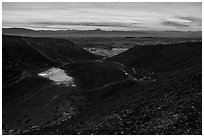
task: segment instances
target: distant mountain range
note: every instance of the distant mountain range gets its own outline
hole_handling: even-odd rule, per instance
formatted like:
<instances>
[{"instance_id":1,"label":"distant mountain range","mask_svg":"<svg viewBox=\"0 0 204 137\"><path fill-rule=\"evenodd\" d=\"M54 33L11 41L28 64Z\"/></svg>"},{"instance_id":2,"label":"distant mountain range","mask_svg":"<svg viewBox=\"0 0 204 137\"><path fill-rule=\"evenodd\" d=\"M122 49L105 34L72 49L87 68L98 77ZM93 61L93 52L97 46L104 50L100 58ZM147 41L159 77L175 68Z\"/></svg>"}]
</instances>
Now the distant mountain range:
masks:
<instances>
[{"instance_id":1,"label":"distant mountain range","mask_svg":"<svg viewBox=\"0 0 204 137\"><path fill-rule=\"evenodd\" d=\"M2 31L3 34L6 35L28 36L33 37L168 37L187 38L201 38L202 36L202 32L200 31L188 31L184 32L180 31L107 31L99 29L93 30L55 30L57 31L51 30L36 30L21 28L3 28Z\"/></svg>"}]
</instances>

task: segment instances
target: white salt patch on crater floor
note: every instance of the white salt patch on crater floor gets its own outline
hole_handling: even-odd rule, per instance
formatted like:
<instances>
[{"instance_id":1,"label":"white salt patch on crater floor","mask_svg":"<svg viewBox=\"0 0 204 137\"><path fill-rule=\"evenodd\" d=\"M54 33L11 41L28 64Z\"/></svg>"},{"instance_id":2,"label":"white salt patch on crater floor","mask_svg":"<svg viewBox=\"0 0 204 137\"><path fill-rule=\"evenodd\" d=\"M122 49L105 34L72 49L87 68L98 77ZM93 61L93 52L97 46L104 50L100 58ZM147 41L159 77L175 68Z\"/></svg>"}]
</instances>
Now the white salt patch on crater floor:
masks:
<instances>
[{"instance_id":1,"label":"white salt patch on crater floor","mask_svg":"<svg viewBox=\"0 0 204 137\"><path fill-rule=\"evenodd\" d=\"M53 81L57 84L63 84L67 86L76 86L74 83L74 78L67 75L64 70L58 68L52 67L52 68L46 71L42 72L38 74L39 76L47 78Z\"/></svg>"}]
</instances>

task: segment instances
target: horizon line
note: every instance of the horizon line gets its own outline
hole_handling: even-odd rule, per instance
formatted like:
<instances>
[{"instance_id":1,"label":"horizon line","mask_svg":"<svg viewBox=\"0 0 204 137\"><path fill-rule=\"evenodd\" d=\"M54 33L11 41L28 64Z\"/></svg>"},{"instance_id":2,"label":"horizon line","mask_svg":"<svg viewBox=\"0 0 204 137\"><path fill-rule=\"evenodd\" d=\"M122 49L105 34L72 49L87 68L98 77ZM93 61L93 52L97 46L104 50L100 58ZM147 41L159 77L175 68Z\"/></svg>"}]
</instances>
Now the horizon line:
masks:
<instances>
[{"instance_id":1,"label":"horizon line","mask_svg":"<svg viewBox=\"0 0 204 137\"><path fill-rule=\"evenodd\" d=\"M36 30L32 28L20 27L2 27L2 29L23 29L35 31L54 31L52 32L59 31L98 31L96 30L107 32L114 32L112 31L118 32L122 32L120 31L125 32L130 32L143 31L147 31L162 32L202 32L202 30L198 31L186 30L187 31L173 30L159 30L161 31L157 30L106 30L98 28L96 29L78 30L80 29L76 30L78 29L36 29Z\"/></svg>"}]
</instances>

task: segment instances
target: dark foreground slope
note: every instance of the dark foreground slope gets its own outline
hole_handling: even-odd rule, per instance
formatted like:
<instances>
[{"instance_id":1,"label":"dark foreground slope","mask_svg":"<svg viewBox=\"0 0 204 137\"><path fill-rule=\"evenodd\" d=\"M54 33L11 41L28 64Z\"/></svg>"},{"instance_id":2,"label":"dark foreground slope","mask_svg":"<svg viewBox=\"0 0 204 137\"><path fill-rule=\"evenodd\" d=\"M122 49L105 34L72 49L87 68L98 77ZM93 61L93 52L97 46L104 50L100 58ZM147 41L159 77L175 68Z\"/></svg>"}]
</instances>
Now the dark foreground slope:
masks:
<instances>
[{"instance_id":1,"label":"dark foreground slope","mask_svg":"<svg viewBox=\"0 0 204 137\"><path fill-rule=\"evenodd\" d=\"M37 128L51 125L59 123L71 117L77 113L79 113L78 109L78 105L86 105L90 103L90 100L95 100L99 99L106 94L108 95L111 93L102 89L106 89L106 85L113 85L118 82L125 80L126 82L127 77L121 69L111 63L105 62L85 62L81 63L73 63L62 66L61 68L67 72L70 76L74 77L74 81L76 86L72 87L61 84L57 84L50 80L44 78L37 75L37 74L45 69L28 70L24 73L22 77L14 83L8 85L3 88L3 101L2 99L3 107L3 123L5 128L7 132L11 129L17 131L28 131L34 127L38 127Z\"/></svg>"},{"instance_id":2,"label":"dark foreground slope","mask_svg":"<svg viewBox=\"0 0 204 137\"><path fill-rule=\"evenodd\" d=\"M67 87L63 85L58 85L49 80L37 76L38 73L46 68L24 71L22 79L14 84L7 87L3 88L3 134L87 134L175 134L202 134L202 51L202 47L201 43L189 43L187 44L147 46L134 48L120 55L103 61L95 60L80 62L81 61L59 66L58 67L66 71L66 73L75 78L76 87ZM10 75L11 78L17 78Z\"/></svg>"},{"instance_id":3,"label":"dark foreground slope","mask_svg":"<svg viewBox=\"0 0 204 137\"><path fill-rule=\"evenodd\" d=\"M112 61L121 63L113 63L123 67L130 79L102 88L92 91L80 92L74 97L82 97L83 101L77 105L77 114L63 122L59 124L44 127L23 133L26 134L202 134L202 61L201 43L187 43L189 44L169 45L163 48L161 44L157 47L139 47L138 50L136 48L128 51L111 59ZM130 76L136 76L131 69L136 70L136 73L151 78L147 79L139 79L135 80ZM154 58L154 54L159 56ZM127 57L124 59L124 54ZM152 73L155 75L148 75ZM164 62L165 59L168 62ZM169 56L172 54L173 57Z\"/></svg>"},{"instance_id":4,"label":"dark foreground slope","mask_svg":"<svg viewBox=\"0 0 204 137\"><path fill-rule=\"evenodd\" d=\"M108 89L103 89L102 91L106 90L106 96L101 96L97 101L90 101L86 104L80 105L81 107L77 109L80 113L72 118L65 121L58 125L54 125L34 130L24 134L88 134L86 135L95 134L114 134L119 135L128 134L137 134L154 135L158 134L183 135L193 135L202 134L202 96L201 85L202 87L200 69L195 71L194 68L193 69L177 75L172 75L174 79L166 79L166 81L158 81L154 83L136 83L128 82L114 86ZM116 94L108 94L113 92Z\"/></svg>"}]
</instances>

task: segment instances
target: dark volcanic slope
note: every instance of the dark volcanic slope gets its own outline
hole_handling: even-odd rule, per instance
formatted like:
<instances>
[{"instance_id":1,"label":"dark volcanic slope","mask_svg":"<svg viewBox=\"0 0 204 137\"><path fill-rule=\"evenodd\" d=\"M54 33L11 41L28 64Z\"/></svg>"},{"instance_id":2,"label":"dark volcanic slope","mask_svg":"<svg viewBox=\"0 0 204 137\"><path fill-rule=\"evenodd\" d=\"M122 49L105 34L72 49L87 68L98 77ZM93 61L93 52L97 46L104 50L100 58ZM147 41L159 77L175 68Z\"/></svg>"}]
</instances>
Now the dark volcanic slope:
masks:
<instances>
[{"instance_id":1,"label":"dark volcanic slope","mask_svg":"<svg viewBox=\"0 0 204 137\"><path fill-rule=\"evenodd\" d=\"M161 72L172 71L181 70L188 67L202 63L202 57L201 59L202 53L202 44L203 43L199 42L192 43L175 44L163 45L155 45L145 46L135 47L130 49L123 53L108 59L109 61L113 61L120 62L129 66L134 67L152 70L153 71Z\"/></svg>"},{"instance_id":2,"label":"dark volcanic slope","mask_svg":"<svg viewBox=\"0 0 204 137\"><path fill-rule=\"evenodd\" d=\"M94 55L77 46L73 43L67 40L58 39L38 38L25 37L13 36L4 36L3 34L3 46L2 50L3 56L3 67L12 67L20 65L35 66L39 66L53 65L51 66L61 63L66 63L78 61L99 59L99 56Z\"/></svg>"},{"instance_id":3,"label":"dark volcanic slope","mask_svg":"<svg viewBox=\"0 0 204 137\"><path fill-rule=\"evenodd\" d=\"M202 134L202 44L198 42L194 43L190 43L166 45L145 46L133 48L117 56L105 60L85 61L86 57L81 63L81 56L75 54L71 58L75 61L80 61L60 66L58 67L68 72L66 73L75 78L76 87L67 87L63 85L58 85L49 80L36 76L44 69L20 69L16 69L8 66L9 69L3 69L4 73L10 81L6 82L3 74L3 82L10 83L17 80L17 82L3 88L3 134L98 134L187 134ZM36 54L48 61L56 60L58 53L53 59L55 52L47 52L39 46L47 39L43 39L40 43L33 38L25 38L31 43L36 46L37 50L29 49L34 50ZM97 58L91 56L88 56L91 60ZM18 82L19 74L22 79ZM11 133L10 129L17 129ZM38 59L32 58L33 62ZM46 47L51 46L46 43ZM26 54L27 58L31 57ZM62 61L64 59L59 57ZM50 44L54 43L53 40Z\"/></svg>"},{"instance_id":4,"label":"dark volcanic slope","mask_svg":"<svg viewBox=\"0 0 204 137\"><path fill-rule=\"evenodd\" d=\"M116 71L116 66L120 67L124 72L129 73L128 75L131 79L93 90L81 90L77 92L75 90L75 98L82 102L77 105L78 113L73 117L57 125L48 126L25 133L26 134L109 134L164 134L202 134L202 61L201 43L184 43L186 44L166 45L148 46L133 48L124 53L109 59L107 59L115 62L116 63L106 62L100 63L70 64L63 67L69 72L87 85L99 86L97 76L104 76L102 80L105 80L119 74L119 70ZM152 79L134 80L130 75L134 76L133 72L139 73L144 76L156 71L155 75L149 75ZM90 87L84 87L84 85L80 85L83 89L87 88L90 89ZM110 71L107 76L105 75L106 71ZM113 68L109 69L113 64L115 64ZM154 82L153 78L157 79ZM94 81L90 82L92 78Z\"/></svg>"}]
</instances>

